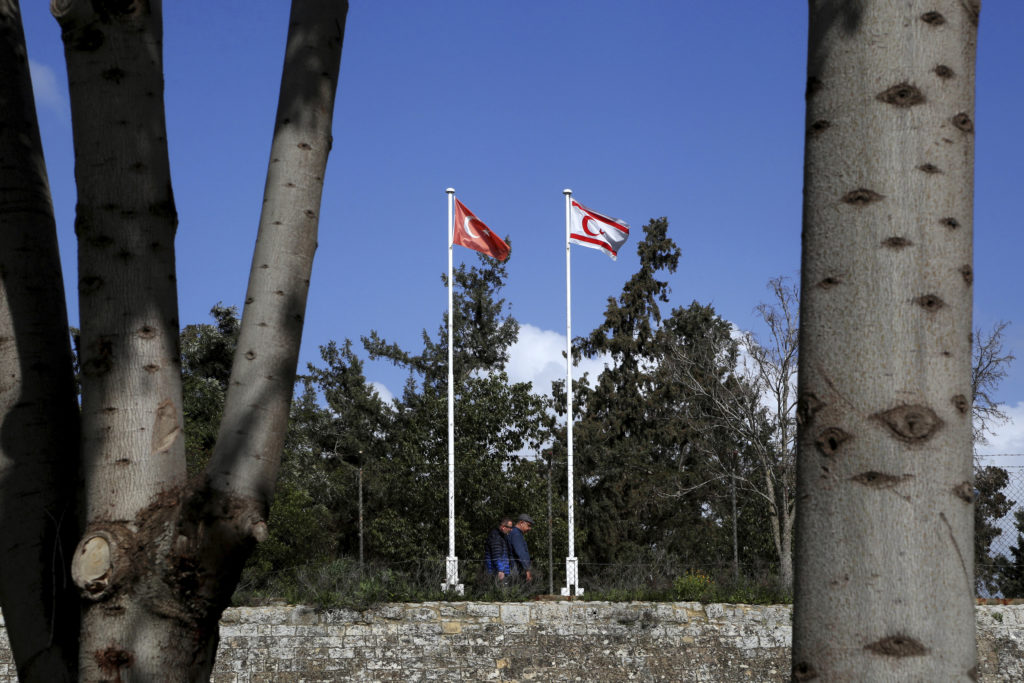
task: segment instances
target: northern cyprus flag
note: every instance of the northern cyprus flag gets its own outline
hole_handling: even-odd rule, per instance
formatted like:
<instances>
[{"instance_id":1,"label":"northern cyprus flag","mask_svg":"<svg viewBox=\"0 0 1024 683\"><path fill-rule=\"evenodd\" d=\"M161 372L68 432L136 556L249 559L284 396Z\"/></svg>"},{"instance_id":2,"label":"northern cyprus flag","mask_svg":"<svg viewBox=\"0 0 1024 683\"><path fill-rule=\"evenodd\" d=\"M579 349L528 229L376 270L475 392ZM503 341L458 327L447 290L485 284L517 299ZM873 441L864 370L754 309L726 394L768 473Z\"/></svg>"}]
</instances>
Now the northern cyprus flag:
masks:
<instances>
[{"instance_id":1,"label":"northern cyprus flag","mask_svg":"<svg viewBox=\"0 0 1024 683\"><path fill-rule=\"evenodd\" d=\"M629 226L625 221L598 213L580 204L574 198L571 202L570 225L570 242L583 246L602 250L616 261L618 249L627 241L629 234Z\"/></svg>"}]
</instances>

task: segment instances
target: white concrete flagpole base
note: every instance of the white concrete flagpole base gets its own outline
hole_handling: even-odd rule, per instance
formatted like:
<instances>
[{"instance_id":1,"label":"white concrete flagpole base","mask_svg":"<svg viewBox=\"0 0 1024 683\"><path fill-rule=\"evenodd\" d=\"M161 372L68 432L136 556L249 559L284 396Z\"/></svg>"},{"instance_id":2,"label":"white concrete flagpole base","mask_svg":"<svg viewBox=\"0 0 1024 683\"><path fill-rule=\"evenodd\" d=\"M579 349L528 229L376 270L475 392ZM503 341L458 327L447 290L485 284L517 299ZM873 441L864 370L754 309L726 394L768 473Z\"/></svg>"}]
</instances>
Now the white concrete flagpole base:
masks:
<instances>
[{"instance_id":1,"label":"white concrete flagpole base","mask_svg":"<svg viewBox=\"0 0 1024 683\"><path fill-rule=\"evenodd\" d=\"M464 585L458 582L458 558L455 556L448 556L446 559L446 582L441 587L444 592L453 591L459 595L464 595Z\"/></svg>"},{"instance_id":2,"label":"white concrete flagpole base","mask_svg":"<svg viewBox=\"0 0 1024 683\"><path fill-rule=\"evenodd\" d=\"M584 589L578 585L578 561L576 557L566 557L566 586L561 589L562 596L580 596L584 594Z\"/></svg>"}]
</instances>

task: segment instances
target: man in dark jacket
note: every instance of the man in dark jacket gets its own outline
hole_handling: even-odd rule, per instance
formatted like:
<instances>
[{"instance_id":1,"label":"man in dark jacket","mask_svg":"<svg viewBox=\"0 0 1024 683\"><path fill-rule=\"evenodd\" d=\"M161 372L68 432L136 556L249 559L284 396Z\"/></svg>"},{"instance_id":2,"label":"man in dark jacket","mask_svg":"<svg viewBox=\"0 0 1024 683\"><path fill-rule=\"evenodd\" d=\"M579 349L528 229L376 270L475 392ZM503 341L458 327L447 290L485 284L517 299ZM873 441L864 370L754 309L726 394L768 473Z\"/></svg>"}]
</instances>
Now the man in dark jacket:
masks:
<instances>
[{"instance_id":1,"label":"man in dark jacket","mask_svg":"<svg viewBox=\"0 0 1024 683\"><path fill-rule=\"evenodd\" d=\"M532 575L530 555L524 534L531 530L534 524L532 517L525 513L519 515L514 526L508 533L508 542L511 549L510 560L512 574L520 579L524 577L527 582L532 581Z\"/></svg>"},{"instance_id":2,"label":"man in dark jacket","mask_svg":"<svg viewBox=\"0 0 1024 683\"><path fill-rule=\"evenodd\" d=\"M487 574L492 576L500 583L504 583L510 573L510 548L508 542L507 535L513 527L513 520L509 517L503 517L498 526L490 531L485 541L484 568Z\"/></svg>"}]
</instances>

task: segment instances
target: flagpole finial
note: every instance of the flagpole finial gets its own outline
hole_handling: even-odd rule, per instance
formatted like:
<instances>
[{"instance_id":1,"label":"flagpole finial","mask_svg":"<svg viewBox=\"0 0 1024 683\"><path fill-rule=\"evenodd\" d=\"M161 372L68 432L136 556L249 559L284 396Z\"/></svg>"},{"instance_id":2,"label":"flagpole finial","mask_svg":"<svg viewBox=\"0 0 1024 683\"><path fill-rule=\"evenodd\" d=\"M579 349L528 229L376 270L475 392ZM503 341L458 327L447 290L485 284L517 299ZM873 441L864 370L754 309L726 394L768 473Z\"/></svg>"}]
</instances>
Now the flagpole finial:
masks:
<instances>
[{"instance_id":1,"label":"flagpole finial","mask_svg":"<svg viewBox=\"0 0 1024 683\"><path fill-rule=\"evenodd\" d=\"M450 187L446 189L446 193L450 194L454 194L455 190L454 188Z\"/></svg>"},{"instance_id":2,"label":"flagpole finial","mask_svg":"<svg viewBox=\"0 0 1024 683\"><path fill-rule=\"evenodd\" d=\"M563 189L563 194L570 195L572 194L572 190L567 188L565 189Z\"/></svg>"}]
</instances>

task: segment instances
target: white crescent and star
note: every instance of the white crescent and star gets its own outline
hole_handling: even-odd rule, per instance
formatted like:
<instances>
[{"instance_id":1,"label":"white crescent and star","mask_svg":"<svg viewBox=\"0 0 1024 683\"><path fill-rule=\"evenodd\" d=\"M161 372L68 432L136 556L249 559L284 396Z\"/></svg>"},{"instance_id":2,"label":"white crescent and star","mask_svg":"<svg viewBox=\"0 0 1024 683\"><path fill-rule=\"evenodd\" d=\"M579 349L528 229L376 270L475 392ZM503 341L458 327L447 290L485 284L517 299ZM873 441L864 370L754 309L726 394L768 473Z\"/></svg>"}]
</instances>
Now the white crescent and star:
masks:
<instances>
[{"instance_id":1,"label":"white crescent and star","mask_svg":"<svg viewBox=\"0 0 1024 683\"><path fill-rule=\"evenodd\" d=\"M475 221L480 223L479 219L474 216L465 216L464 219L464 230L470 238L480 238L480 235L473 232L470 227L471 223ZM486 227L481 222L481 226L485 234L487 231Z\"/></svg>"}]
</instances>

